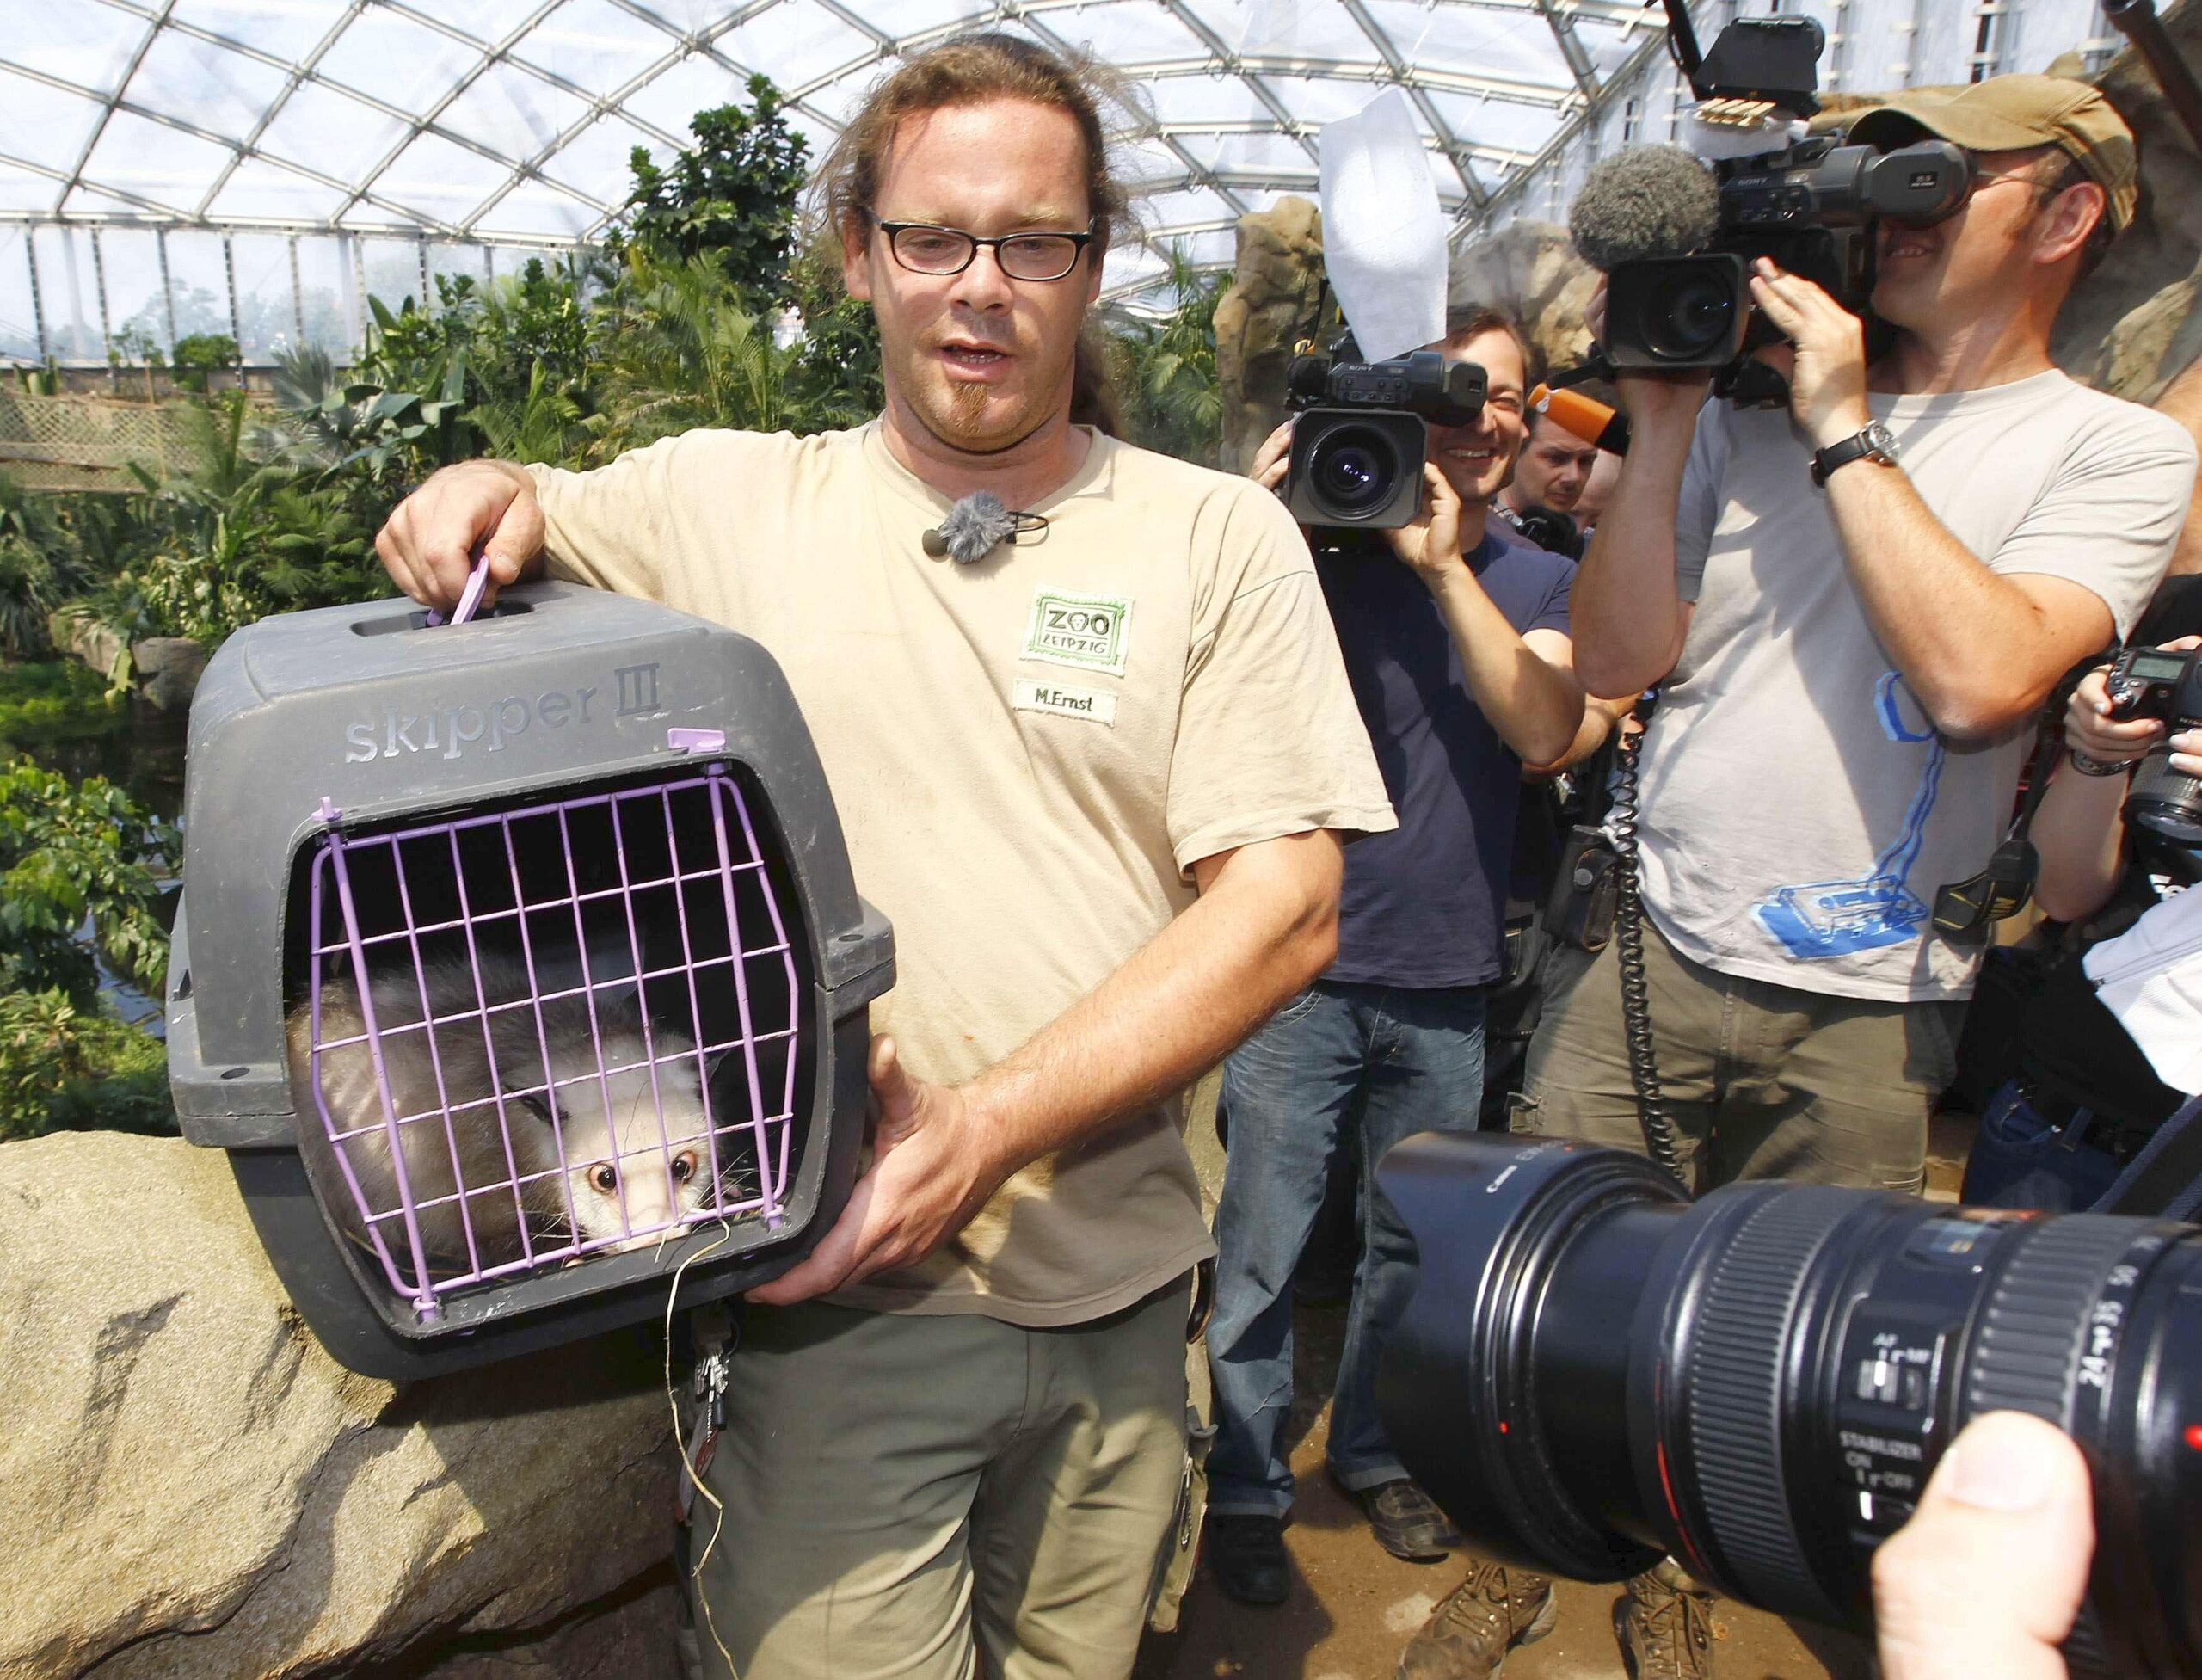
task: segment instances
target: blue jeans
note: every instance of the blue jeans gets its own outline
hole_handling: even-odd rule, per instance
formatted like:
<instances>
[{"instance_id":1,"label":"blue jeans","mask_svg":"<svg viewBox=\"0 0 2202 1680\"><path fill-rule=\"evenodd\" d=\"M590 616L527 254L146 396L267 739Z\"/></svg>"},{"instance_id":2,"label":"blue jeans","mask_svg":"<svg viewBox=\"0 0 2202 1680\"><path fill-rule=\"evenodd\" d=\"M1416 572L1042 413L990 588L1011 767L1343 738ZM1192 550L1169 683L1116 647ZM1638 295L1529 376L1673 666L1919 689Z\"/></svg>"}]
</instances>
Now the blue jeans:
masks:
<instances>
[{"instance_id":1,"label":"blue jeans","mask_svg":"<svg viewBox=\"0 0 2202 1680\"><path fill-rule=\"evenodd\" d=\"M2119 1164L2111 1153L2081 1141L2092 1117L2082 1108L2063 1127L2053 1126L2033 1110L2014 1080L1998 1088L1980 1119L1959 1194L1961 1203L1989 1207L2038 1209L2059 1213L2087 1209L2101 1198L2120 1172Z\"/></svg>"},{"instance_id":2,"label":"blue jeans","mask_svg":"<svg viewBox=\"0 0 2202 1680\"><path fill-rule=\"evenodd\" d=\"M1369 1489L1405 1474L1383 1434L1375 1407L1375 1373L1384 1339L1411 1298L1418 1270L1411 1237L1375 1183L1375 1168L1392 1145L1417 1132L1476 1130L1481 1090L1485 997L1473 989L1410 989L1320 981L1287 1005L1225 1062L1222 1096L1229 1128L1225 1183L1215 1223L1219 1252L1215 1308L1208 1333L1218 1433L1208 1462L1211 1511L1282 1515L1295 1493L1284 1438L1293 1396L1292 1275L1322 1202L1330 1160L1359 1129L1362 1244L1333 1397L1327 1458L1333 1473L1347 1489Z\"/></svg>"}]
</instances>

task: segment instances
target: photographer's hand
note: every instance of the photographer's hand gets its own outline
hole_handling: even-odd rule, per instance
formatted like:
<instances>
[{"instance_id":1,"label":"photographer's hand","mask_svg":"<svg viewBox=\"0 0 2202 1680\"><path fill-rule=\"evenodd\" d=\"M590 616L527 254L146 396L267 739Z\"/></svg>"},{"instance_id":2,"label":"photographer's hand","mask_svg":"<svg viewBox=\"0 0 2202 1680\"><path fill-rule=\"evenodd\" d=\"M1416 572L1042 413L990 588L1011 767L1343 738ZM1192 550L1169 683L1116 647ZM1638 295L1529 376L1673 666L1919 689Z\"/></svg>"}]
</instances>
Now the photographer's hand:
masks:
<instances>
[{"instance_id":1,"label":"photographer's hand","mask_svg":"<svg viewBox=\"0 0 2202 1680\"><path fill-rule=\"evenodd\" d=\"M2111 762L2136 760L2152 750L2162 737L2164 726L2160 720L2144 717L2114 719L2107 691L2107 663L2091 670L2075 687L2064 717L2066 747L2100 761ZM2202 644L2202 637L2189 637L2163 645L2166 651L2185 651Z\"/></svg>"},{"instance_id":2,"label":"photographer's hand","mask_svg":"<svg viewBox=\"0 0 2202 1680\"><path fill-rule=\"evenodd\" d=\"M1784 375L1789 384L1791 412L1818 450L1854 434L1872 422L1866 399L1867 368L1862 323L1813 282L1783 270L1767 258L1756 260L1750 285L1754 302L1788 342L1760 350L1758 358Z\"/></svg>"},{"instance_id":3,"label":"photographer's hand","mask_svg":"<svg viewBox=\"0 0 2202 1680\"><path fill-rule=\"evenodd\" d=\"M1435 464L1424 463L1424 493L1417 519L1405 526L1385 531L1385 538L1397 557L1417 572L1425 583L1436 589L1449 573L1464 569L1461 535L1461 502L1456 491Z\"/></svg>"},{"instance_id":4,"label":"photographer's hand","mask_svg":"<svg viewBox=\"0 0 2202 1680\"><path fill-rule=\"evenodd\" d=\"M2087 1586L2094 1537L2087 1467L2076 1446L2053 1425L2026 1414L2000 1411L1973 1419L1945 1451L1913 1518L1873 1554L1872 1573L1877 1638L1883 1680L2064 1680L2067 1671L2057 1645L2069 1633Z\"/></svg>"},{"instance_id":5,"label":"photographer's hand","mask_svg":"<svg viewBox=\"0 0 2202 1680\"><path fill-rule=\"evenodd\" d=\"M1255 483L1271 491L1278 491L1288 474L1294 422L1289 419L1272 431L1257 452L1248 475Z\"/></svg>"},{"instance_id":6,"label":"photographer's hand","mask_svg":"<svg viewBox=\"0 0 2202 1680\"><path fill-rule=\"evenodd\" d=\"M1572 742L1584 712L1584 696L1573 671L1572 644L1567 637L1547 627L1519 633L1486 592L1462 552L1464 503L1440 468L1425 462L1424 501L1415 522L1384 533L1398 558L1412 569L1433 597L1453 642L1470 695L1503 741L1525 763L1546 763L1563 754ZM1479 522L1470 533L1479 548L1485 533Z\"/></svg>"}]
</instances>

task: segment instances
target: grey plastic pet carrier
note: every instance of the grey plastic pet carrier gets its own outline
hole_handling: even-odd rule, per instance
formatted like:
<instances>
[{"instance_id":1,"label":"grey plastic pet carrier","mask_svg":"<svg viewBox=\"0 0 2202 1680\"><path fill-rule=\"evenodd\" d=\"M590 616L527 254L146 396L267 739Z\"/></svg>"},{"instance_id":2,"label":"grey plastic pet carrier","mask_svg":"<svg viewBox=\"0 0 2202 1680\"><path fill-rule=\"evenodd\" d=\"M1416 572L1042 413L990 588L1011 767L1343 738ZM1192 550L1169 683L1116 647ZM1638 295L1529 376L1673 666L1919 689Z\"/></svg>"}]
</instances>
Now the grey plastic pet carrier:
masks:
<instances>
[{"instance_id":1,"label":"grey plastic pet carrier","mask_svg":"<svg viewBox=\"0 0 2202 1680\"><path fill-rule=\"evenodd\" d=\"M342 1363L379 1377L422 1376L575 1338L661 1314L677 1266L685 1302L748 1289L794 1265L830 1227L853 1180L865 1105L866 1005L892 984L891 932L858 896L825 776L783 674L766 651L740 635L651 604L550 582L510 590L489 615L446 626L403 600L283 615L237 633L209 663L189 719L184 898L176 922L168 1009L169 1079L185 1136L226 1150L263 1244L305 1321Z\"/></svg>"}]
</instances>

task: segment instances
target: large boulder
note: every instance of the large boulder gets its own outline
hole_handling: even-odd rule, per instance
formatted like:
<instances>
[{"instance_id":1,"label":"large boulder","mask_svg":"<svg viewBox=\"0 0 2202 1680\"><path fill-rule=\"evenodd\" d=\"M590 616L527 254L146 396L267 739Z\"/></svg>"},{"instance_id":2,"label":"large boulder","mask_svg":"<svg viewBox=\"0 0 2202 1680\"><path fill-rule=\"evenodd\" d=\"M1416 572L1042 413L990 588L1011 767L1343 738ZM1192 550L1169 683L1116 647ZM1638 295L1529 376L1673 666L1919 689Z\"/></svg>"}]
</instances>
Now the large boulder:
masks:
<instances>
[{"instance_id":1,"label":"large boulder","mask_svg":"<svg viewBox=\"0 0 2202 1680\"><path fill-rule=\"evenodd\" d=\"M138 641L131 649L133 670L145 698L157 709L165 711L187 711L208 659L206 650L200 642L188 637L150 637Z\"/></svg>"},{"instance_id":2,"label":"large boulder","mask_svg":"<svg viewBox=\"0 0 2202 1680\"><path fill-rule=\"evenodd\" d=\"M2052 354L2070 373L2134 401L2152 402L2200 348L2193 326L2174 331L2194 302L2202 257L2202 157L2138 54L2128 47L2092 78L2133 128L2139 145L2141 192L2135 221L2119 238L2100 270L2080 284L2060 317ZM2165 13L2165 29L2189 65L2202 65L2202 4L2188 0ZM2076 74L2078 62L2075 57L2051 66L2052 73Z\"/></svg>"},{"instance_id":3,"label":"large boulder","mask_svg":"<svg viewBox=\"0 0 2202 1680\"><path fill-rule=\"evenodd\" d=\"M1578 364L1588 354L1590 341L1583 317L1600 278L1574 251L1565 229L1549 223L1519 221L1457 249L1452 262L1447 292L1452 305L1477 302L1499 309L1520 323L1549 370L1559 370Z\"/></svg>"},{"instance_id":4,"label":"large boulder","mask_svg":"<svg viewBox=\"0 0 2202 1680\"><path fill-rule=\"evenodd\" d=\"M1281 197L1267 210L1242 217L1238 225L1234 283L1217 305L1214 321L1221 408L1221 464L1227 471L1246 472L1262 441L1283 418L1287 373L1297 344L1313 328L1323 288L1320 218L1316 206L1302 197Z\"/></svg>"},{"instance_id":5,"label":"large boulder","mask_svg":"<svg viewBox=\"0 0 2202 1680\"><path fill-rule=\"evenodd\" d=\"M565 1680L669 1680L679 1673L668 1570L674 1478L667 1403L646 1336L610 1339L401 1388L351 1375L329 1358L299 1321L263 1255L222 1155L170 1140L87 1132L0 1145L0 1555L7 1559L8 1606L0 1621L0 1675L134 1680L217 1680L366 1673L402 1657L405 1671L446 1677L536 1672Z\"/></svg>"}]
</instances>

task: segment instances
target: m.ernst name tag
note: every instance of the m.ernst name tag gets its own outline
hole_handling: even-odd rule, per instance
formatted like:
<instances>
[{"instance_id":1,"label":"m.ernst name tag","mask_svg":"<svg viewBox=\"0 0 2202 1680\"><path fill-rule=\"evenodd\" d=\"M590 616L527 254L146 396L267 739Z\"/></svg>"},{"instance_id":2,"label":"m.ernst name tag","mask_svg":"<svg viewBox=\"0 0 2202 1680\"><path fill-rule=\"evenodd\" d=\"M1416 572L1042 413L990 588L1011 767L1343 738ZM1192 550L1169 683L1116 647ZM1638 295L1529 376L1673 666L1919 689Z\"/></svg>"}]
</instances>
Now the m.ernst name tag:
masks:
<instances>
[{"instance_id":1,"label":"m.ernst name tag","mask_svg":"<svg viewBox=\"0 0 2202 1680\"><path fill-rule=\"evenodd\" d=\"M1020 677L1014 680L1012 697L1014 709L1084 719L1113 726L1118 697L1112 693L1087 691Z\"/></svg>"}]
</instances>

